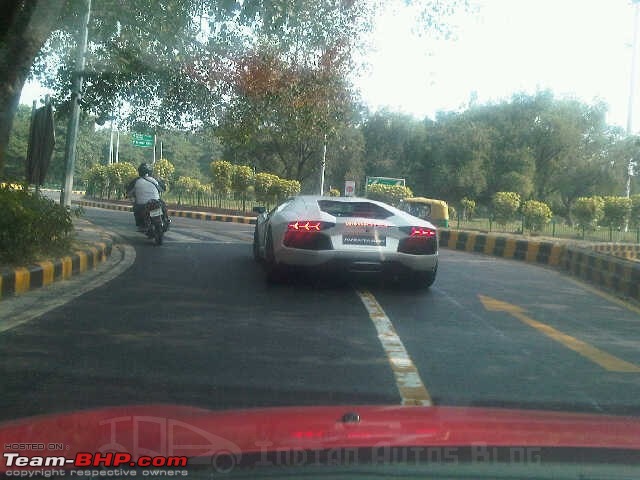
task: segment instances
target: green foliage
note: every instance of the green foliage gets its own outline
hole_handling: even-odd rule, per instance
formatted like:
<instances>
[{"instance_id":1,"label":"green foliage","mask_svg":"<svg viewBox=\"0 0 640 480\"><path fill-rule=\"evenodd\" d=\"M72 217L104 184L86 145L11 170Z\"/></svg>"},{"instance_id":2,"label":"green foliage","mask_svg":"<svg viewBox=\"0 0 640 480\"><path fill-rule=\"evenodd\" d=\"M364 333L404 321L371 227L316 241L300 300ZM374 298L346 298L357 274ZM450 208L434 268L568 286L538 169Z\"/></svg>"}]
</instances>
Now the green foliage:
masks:
<instances>
[{"instance_id":1,"label":"green foliage","mask_svg":"<svg viewBox=\"0 0 640 480\"><path fill-rule=\"evenodd\" d=\"M328 192L328 196L334 197L338 197L342 194L341 193L338 189L334 188L331 188Z\"/></svg>"},{"instance_id":2,"label":"green foliage","mask_svg":"<svg viewBox=\"0 0 640 480\"><path fill-rule=\"evenodd\" d=\"M463 209L463 215L464 219L471 220L475 212L476 207L476 203L474 200L464 197L461 201L461 205ZM454 218L451 215L450 218Z\"/></svg>"},{"instance_id":3,"label":"green foliage","mask_svg":"<svg viewBox=\"0 0 640 480\"><path fill-rule=\"evenodd\" d=\"M532 231L540 231L547 224L548 224L553 216L552 212L548 205L543 202L533 200L525 201L522 207L522 212L524 219L524 227Z\"/></svg>"},{"instance_id":4,"label":"green foliage","mask_svg":"<svg viewBox=\"0 0 640 480\"><path fill-rule=\"evenodd\" d=\"M457 219L458 212L457 212L456 208L452 205L448 205L448 213L449 219Z\"/></svg>"},{"instance_id":5,"label":"green foliage","mask_svg":"<svg viewBox=\"0 0 640 480\"><path fill-rule=\"evenodd\" d=\"M190 203L203 191L203 186L199 179L184 176L180 176L174 184L174 193L178 195L178 203L179 205L185 202Z\"/></svg>"},{"instance_id":6,"label":"green foliage","mask_svg":"<svg viewBox=\"0 0 640 480\"><path fill-rule=\"evenodd\" d=\"M629 219L631 213L632 207L631 199L624 197L620 197L606 196L604 200L603 217L601 223L604 226L615 228L623 228Z\"/></svg>"},{"instance_id":7,"label":"green foliage","mask_svg":"<svg viewBox=\"0 0 640 480\"><path fill-rule=\"evenodd\" d=\"M217 194L222 195L228 194L231 190L234 167L230 162L222 160L214 161L210 164L213 181L213 187Z\"/></svg>"},{"instance_id":8,"label":"green foliage","mask_svg":"<svg viewBox=\"0 0 640 480\"><path fill-rule=\"evenodd\" d=\"M232 173L232 187L235 192L245 195L248 191L249 187L253 185L255 177L254 171L251 167L244 165L234 165Z\"/></svg>"},{"instance_id":9,"label":"green foliage","mask_svg":"<svg viewBox=\"0 0 640 480\"><path fill-rule=\"evenodd\" d=\"M72 214L80 215L79 210L72 211L57 204L53 201L25 189L12 189L8 186L0 186L0 263L25 264L32 261L41 255L54 254L70 247L73 231Z\"/></svg>"},{"instance_id":10,"label":"green foliage","mask_svg":"<svg viewBox=\"0 0 640 480\"><path fill-rule=\"evenodd\" d=\"M87 195L100 198L105 197L109 181L107 166L96 164L85 173L86 189Z\"/></svg>"},{"instance_id":11,"label":"green foliage","mask_svg":"<svg viewBox=\"0 0 640 480\"><path fill-rule=\"evenodd\" d=\"M153 167L153 174L154 178L163 180L165 183L168 190L172 182L175 170L175 166L171 162L165 158L161 158L163 159L158 160Z\"/></svg>"},{"instance_id":12,"label":"green foliage","mask_svg":"<svg viewBox=\"0 0 640 480\"><path fill-rule=\"evenodd\" d=\"M592 197L581 197L576 200L571 211L571 213L578 226L584 230L590 230L595 228L603 216L604 214L604 198L597 196Z\"/></svg>"},{"instance_id":13,"label":"green foliage","mask_svg":"<svg viewBox=\"0 0 640 480\"><path fill-rule=\"evenodd\" d=\"M250 188L254 185L255 175L253 170L251 167L244 165L236 165L233 167L232 178L232 187L234 191L241 196L242 202L242 210L246 212L246 201Z\"/></svg>"},{"instance_id":14,"label":"green foliage","mask_svg":"<svg viewBox=\"0 0 640 480\"><path fill-rule=\"evenodd\" d=\"M630 223L633 227L640 227L640 194L630 196L632 204L631 208Z\"/></svg>"},{"instance_id":15,"label":"green foliage","mask_svg":"<svg viewBox=\"0 0 640 480\"><path fill-rule=\"evenodd\" d=\"M387 185L375 184L369 186L367 189L367 198L387 203L391 205L397 206L402 199L412 197L413 195L412 191L407 187L399 185Z\"/></svg>"},{"instance_id":16,"label":"green foliage","mask_svg":"<svg viewBox=\"0 0 640 480\"><path fill-rule=\"evenodd\" d=\"M126 197L126 188L129 183L138 176L136 167L129 163L123 162L108 165L106 168L106 173L108 182L107 187L107 198L111 198L111 194L115 194L116 198L120 199Z\"/></svg>"},{"instance_id":17,"label":"green foliage","mask_svg":"<svg viewBox=\"0 0 640 480\"><path fill-rule=\"evenodd\" d=\"M517 212L520 206L521 198L519 194L515 192L497 192L494 196L492 203L494 220L498 223L504 225L515 218Z\"/></svg>"},{"instance_id":18,"label":"green foliage","mask_svg":"<svg viewBox=\"0 0 640 480\"><path fill-rule=\"evenodd\" d=\"M271 194L273 190L272 185L277 182L279 177L276 175L264 172L260 172L255 175L255 186L254 184L256 200L259 202L269 205L274 200Z\"/></svg>"}]
</instances>

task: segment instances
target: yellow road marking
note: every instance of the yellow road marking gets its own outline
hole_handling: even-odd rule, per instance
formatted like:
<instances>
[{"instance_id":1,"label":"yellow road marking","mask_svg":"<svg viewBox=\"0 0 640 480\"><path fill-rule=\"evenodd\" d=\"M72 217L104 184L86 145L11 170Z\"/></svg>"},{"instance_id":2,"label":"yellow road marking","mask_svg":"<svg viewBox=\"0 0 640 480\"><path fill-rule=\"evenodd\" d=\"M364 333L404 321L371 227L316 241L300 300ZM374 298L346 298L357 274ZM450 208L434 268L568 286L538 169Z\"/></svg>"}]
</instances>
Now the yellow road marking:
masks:
<instances>
[{"instance_id":1,"label":"yellow road marking","mask_svg":"<svg viewBox=\"0 0 640 480\"><path fill-rule=\"evenodd\" d=\"M366 308L378 334L379 339L388 358L395 377L397 387L401 397L403 405L417 405L432 406L432 400L414 364L394 328L392 323L380 305L372 294L365 290L357 290L358 295Z\"/></svg>"},{"instance_id":2,"label":"yellow road marking","mask_svg":"<svg viewBox=\"0 0 640 480\"><path fill-rule=\"evenodd\" d=\"M578 353L604 368L606 370L615 372L640 373L640 367L610 354L593 346L564 333L550 326L535 320L524 314L525 310L518 306L482 295L478 295L479 299L487 311L502 311L508 313L528 325L534 328L554 340L564 345L568 348Z\"/></svg>"}]
</instances>

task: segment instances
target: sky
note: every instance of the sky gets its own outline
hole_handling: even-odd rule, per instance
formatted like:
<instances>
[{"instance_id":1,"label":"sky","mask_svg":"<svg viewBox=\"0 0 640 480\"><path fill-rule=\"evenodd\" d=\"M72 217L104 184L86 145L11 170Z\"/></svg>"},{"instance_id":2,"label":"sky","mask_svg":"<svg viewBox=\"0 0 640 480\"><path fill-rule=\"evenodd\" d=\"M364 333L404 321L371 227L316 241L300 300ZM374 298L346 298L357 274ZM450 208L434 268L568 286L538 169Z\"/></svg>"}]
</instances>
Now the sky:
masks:
<instances>
[{"instance_id":1,"label":"sky","mask_svg":"<svg viewBox=\"0 0 640 480\"><path fill-rule=\"evenodd\" d=\"M371 46L365 57L370 66L366 73L358 76L355 83L366 103L373 109L386 108L411 114L419 118L434 117L436 112L464 109L474 92L479 103L507 99L517 92L534 92L538 89L551 89L556 95L576 97L588 103L603 99L609 106L608 123L626 127L630 81L634 8L629 0L470 0L475 8L455 15L450 21L456 37L446 40L430 35L419 36L411 27L415 19L415 10L402 6L402 0L398 0L394 7L382 12L377 20ZM41 98L45 92L31 83L24 89L21 101L29 105L34 98ZM640 131L640 87L634 105L633 131Z\"/></svg>"},{"instance_id":2,"label":"sky","mask_svg":"<svg viewBox=\"0 0 640 480\"><path fill-rule=\"evenodd\" d=\"M480 103L510 98L513 93L521 91L532 93L539 89L550 89L560 96L573 96L590 103L597 99L604 100L609 106L608 122L626 128L631 67L634 9L630 0L472 0L476 10L457 15L451 20L457 38L437 41L433 35L420 37L408 29L416 15L409 8L399 12L387 11L378 19L373 48L368 57L371 64L370 72L359 79L357 83L366 102L373 108L386 107L412 114L419 118L432 117L439 110L458 110L467 105L474 91ZM640 87L634 105L634 130L640 129Z\"/></svg>"}]
</instances>

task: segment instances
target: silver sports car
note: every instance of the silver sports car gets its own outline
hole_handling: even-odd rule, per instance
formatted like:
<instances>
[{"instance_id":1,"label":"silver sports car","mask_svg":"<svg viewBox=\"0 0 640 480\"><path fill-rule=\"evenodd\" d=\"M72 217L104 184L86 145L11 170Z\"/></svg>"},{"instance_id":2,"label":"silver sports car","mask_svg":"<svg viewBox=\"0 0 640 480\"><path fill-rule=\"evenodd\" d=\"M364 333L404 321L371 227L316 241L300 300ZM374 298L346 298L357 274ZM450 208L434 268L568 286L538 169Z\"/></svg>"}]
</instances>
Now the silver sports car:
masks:
<instances>
[{"instance_id":1,"label":"silver sports car","mask_svg":"<svg viewBox=\"0 0 640 480\"><path fill-rule=\"evenodd\" d=\"M384 203L364 198L311 196L302 195L288 199L268 213L259 208L255 209L259 214L255 228L253 248L254 259L265 264L268 279L273 281L281 278L290 267L303 267L312 271L339 270L349 272L387 272L397 279L403 279L417 286L429 287L435 280L438 263L438 242L436 228L432 224Z\"/></svg>"}]
</instances>

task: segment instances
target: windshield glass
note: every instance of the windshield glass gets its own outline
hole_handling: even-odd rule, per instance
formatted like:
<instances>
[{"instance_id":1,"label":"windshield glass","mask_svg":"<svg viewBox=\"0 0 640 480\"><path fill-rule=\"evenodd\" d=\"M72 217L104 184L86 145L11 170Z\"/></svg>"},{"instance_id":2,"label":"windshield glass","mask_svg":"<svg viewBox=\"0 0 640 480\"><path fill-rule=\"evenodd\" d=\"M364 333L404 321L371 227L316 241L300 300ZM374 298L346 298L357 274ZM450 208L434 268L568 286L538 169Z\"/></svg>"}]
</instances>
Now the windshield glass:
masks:
<instances>
[{"instance_id":1,"label":"windshield glass","mask_svg":"<svg viewBox=\"0 0 640 480\"><path fill-rule=\"evenodd\" d=\"M74 458L62 471L83 469L81 453L122 453L121 466L145 469L138 457L211 457L224 450L235 459L264 452L386 447L401 448L405 466L413 448L437 448L422 455L446 464L450 447L523 448L504 454L526 468L539 455L528 448L610 450L621 461L640 449L640 174L640 0L21 0L4 2L0 26L0 476L11 461L17 472L41 468L36 457ZM591 457L575 455L561 460L580 465Z\"/></svg>"}]
</instances>

